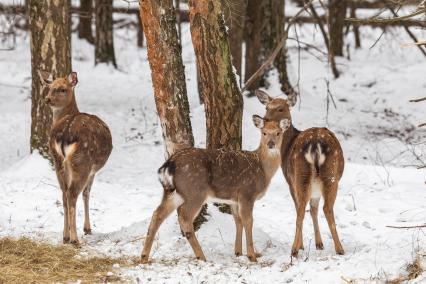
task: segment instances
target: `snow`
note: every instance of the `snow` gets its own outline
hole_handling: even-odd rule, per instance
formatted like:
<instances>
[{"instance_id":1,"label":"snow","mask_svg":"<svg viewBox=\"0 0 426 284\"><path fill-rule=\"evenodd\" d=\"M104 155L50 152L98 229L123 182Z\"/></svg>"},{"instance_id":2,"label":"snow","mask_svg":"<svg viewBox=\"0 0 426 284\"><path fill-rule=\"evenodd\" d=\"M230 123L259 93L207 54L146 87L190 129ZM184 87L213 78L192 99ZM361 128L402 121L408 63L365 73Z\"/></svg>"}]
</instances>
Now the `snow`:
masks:
<instances>
[{"instance_id":1,"label":"snow","mask_svg":"<svg viewBox=\"0 0 426 284\"><path fill-rule=\"evenodd\" d=\"M385 226L423 225L426 215L425 171L415 169L424 159L425 131L414 127L424 120L423 103L408 103L409 99L425 96L424 58L416 48L401 48L401 44L411 42L402 29L390 29L373 48L369 48L381 34L381 30L361 27L363 49L357 50L350 47L350 58L337 58L341 77L335 80L327 67L326 57L314 50L300 52L300 77L298 73L298 50L295 41L289 41L290 75L292 83L300 80L301 99L292 112L294 125L301 129L313 126L326 126L335 132L343 147L346 163L335 206L337 228L346 254L337 257L324 215L320 209L319 221L325 249L316 251L311 217L306 213L303 233L305 249L296 260L289 257L295 229L295 209L287 185L280 171L276 174L265 197L254 205L254 246L261 255L258 263L250 263L245 256L235 258L233 246L235 229L232 216L219 213L214 206L209 206L209 221L196 233L207 259L207 263L197 262L187 241L181 236L175 213L164 222L155 241L151 254L152 264L120 268L120 272L132 282L173 283L223 282L232 283L342 283L342 277L360 282L376 279L380 282L404 274L405 266L425 250L426 239L422 229L396 229ZM79 77L76 94L80 110L98 115L111 127L114 149L105 167L98 173L92 189L90 213L93 235L83 236L83 206L81 199L78 204L77 228L82 245L82 255L106 254L117 257L139 257L144 237L153 211L160 201L162 192L156 173L164 158L161 131L156 113L149 66L145 50L136 47L136 30L130 28L115 31L115 46L119 71L110 66L93 66L93 47L73 36L73 67ZM29 237L57 244L61 243L63 215L61 195L52 166L37 153L29 153L31 97L29 36L19 31L15 50L0 52L0 193L0 236ZM205 144L205 123L203 107L199 105L194 57L188 24L184 24L182 46L192 124L196 145L202 148ZM251 115L265 113L264 107L254 98L244 97L243 149L255 149L259 140L258 130L252 125ZM297 32L300 39L324 48L320 34L310 26L303 26ZM274 96L280 95L276 72L271 72L269 93ZM327 117L327 80L337 108L330 105ZM412 29L419 38L425 38L426 31ZM419 283L426 278L424 274L415 281ZM348 34L348 43L352 43L352 34ZM319 62L312 53L324 60Z\"/></svg>"}]
</instances>

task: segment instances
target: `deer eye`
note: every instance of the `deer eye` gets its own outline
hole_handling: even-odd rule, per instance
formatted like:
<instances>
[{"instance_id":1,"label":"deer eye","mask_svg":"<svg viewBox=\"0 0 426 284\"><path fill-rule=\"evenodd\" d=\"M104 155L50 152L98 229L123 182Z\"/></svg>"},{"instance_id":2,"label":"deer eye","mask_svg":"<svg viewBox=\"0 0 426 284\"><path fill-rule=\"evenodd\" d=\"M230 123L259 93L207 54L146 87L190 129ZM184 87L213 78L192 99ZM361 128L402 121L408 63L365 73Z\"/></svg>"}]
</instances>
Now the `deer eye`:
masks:
<instances>
[{"instance_id":1,"label":"deer eye","mask_svg":"<svg viewBox=\"0 0 426 284\"><path fill-rule=\"evenodd\" d=\"M278 131L276 135L279 136L280 134Z\"/></svg>"},{"instance_id":2,"label":"deer eye","mask_svg":"<svg viewBox=\"0 0 426 284\"><path fill-rule=\"evenodd\" d=\"M283 108L281 108L277 110L280 112L283 112Z\"/></svg>"},{"instance_id":3,"label":"deer eye","mask_svg":"<svg viewBox=\"0 0 426 284\"><path fill-rule=\"evenodd\" d=\"M263 135L266 136L266 132L263 132Z\"/></svg>"}]
</instances>

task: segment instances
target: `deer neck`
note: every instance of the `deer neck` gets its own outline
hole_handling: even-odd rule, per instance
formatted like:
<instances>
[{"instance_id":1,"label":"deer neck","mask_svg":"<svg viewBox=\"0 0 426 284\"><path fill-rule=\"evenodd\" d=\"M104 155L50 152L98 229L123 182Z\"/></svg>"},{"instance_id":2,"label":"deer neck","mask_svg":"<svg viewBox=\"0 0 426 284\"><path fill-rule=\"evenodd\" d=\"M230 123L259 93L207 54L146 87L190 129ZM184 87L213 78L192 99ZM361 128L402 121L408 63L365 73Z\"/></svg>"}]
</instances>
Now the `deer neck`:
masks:
<instances>
[{"instance_id":1,"label":"deer neck","mask_svg":"<svg viewBox=\"0 0 426 284\"><path fill-rule=\"evenodd\" d=\"M74 115L80 113L80 112L77 106L74 94L71 96L73 96L71 101L66 107L62 108L54 108L52 109L53 113L53 124L54 124L64 117L70 115Z\"/></svg>"},{"instance_id":2,"label":"deer neck","mask_svg":"<svg viewBox=\"0 0 426 284\"><path fill-rule=\"evenodd\" d=\"M280 151L277 151L273 152L268 149L266 145L260 145L256 152L261 162L264 173L265 175L267 185L268 184L274 175L281 164L281 156Z\"/></svg>"},{"instance_id":3,"label":"deer neck","mask_svg":"<svg viewBox=\"0 0 426 284\"><path fill-rule=\"evenodd\" d=\"M289 155L288 155L290 151L292 145L295 139L298 135L301 132L298 130L291 124L289 128L284 132L282 141L281 150L281 154L283 166L287 164L287 162Z\"/></svg>"}]
</instances>

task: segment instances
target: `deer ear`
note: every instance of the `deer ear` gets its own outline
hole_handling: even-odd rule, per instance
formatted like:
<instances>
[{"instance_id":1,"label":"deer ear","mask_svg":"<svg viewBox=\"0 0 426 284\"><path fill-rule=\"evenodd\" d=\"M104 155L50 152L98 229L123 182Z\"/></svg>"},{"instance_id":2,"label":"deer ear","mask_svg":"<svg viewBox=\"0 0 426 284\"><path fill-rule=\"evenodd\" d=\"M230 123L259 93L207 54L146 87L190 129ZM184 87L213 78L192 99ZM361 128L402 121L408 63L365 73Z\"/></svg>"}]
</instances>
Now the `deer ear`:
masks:
<instances>
[{"instance_id":1,"label":"deer ear","mask_svg":"<svg viewBox=\"0 0 426 284\"><path fill-rule=\"evenodd\" d=\"M257 128L261 128L260 129L264 127L264 122L263 118L257 115L253 115L252 119L253 119L254 124Z\"/></svg>"},{"instance_id":2,"label":"deer ear","mask_svg":"<svg viewBox=\"0 0 426 284\"><path fill-rule=\"evenodd\" d=\"M47 72L48 71L39 70L39 72L38 72L40 77L42 78L42 82L46 85L50 85L53 81L53 77L51 73Z\"/></svg>"},{"instance_id":3,"label":"deer ear","mask_svg":"<svg viewBox=\"0 0 426 284\"><path fill-rule=\"evenodd\" d=\"M75 87L76 86L78 82L77 73L75 72L71 72L68 76L67 78L69 83L72 87Z\"/></svg>"},{"instance_id":4,"label":"deer ear","mask_svg":"<svg viewBox=\"0 0 426 284\"><path fill-rule=\"evenodd\" d=\"M290 120L288 119L282 119L281 121L280 119L279 125L282 130L285 131L290 127Z\"/></svg>"},{"instance_id":5,"label":"deer ear","mask_svg":"<svg viewBox=\"0 0 426 284\"><path fill-rule=\"evenodd\" d=\"M273 99L265 92L260 90L256 90L255 93L255 94L259 100L262 104L266 105Z\"/></svg>"}]
</instances>

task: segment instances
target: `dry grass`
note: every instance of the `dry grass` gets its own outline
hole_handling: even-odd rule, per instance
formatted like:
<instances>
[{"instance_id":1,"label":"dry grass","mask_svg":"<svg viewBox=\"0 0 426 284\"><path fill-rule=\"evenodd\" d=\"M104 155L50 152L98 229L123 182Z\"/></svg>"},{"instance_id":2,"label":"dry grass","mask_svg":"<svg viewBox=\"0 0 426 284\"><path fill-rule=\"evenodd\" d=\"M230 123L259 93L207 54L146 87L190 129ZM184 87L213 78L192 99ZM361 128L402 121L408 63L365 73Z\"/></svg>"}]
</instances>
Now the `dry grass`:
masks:
<instances>
[{"instance_id":1,"label":"dry grass","mask_svg":"<svg viewBox=\"0 0 426 284\"><path fill-rule=\"evenodd\" d=\"M36 242L26 238L16 240L8 238L0 239L0 283L67 283L79 280L83 283L99 283L124 281L119 276L106 274L113 270L112 265L116 263L123 265L128 264L122 259L116 259L104 257L85 258L79 257L77 250L69 246L54 246L49 244Z\"/></svg>"},{"instance_id":2,"label":"dry grass","mask_svg":"<svg viewBox=\"0 0 426 284\"><path fill-rule=\"evenodd\" d=\"M412 263L409 263L406 267L407 275L398 277L398 278L388 281L386 281L386 284L397 284L416 279L419 276L423 273L423 270L421 262L421 257L422 256L418 255L417 256Z\"/></svg>"}]
</instances>

